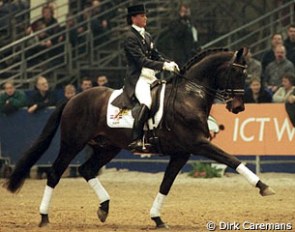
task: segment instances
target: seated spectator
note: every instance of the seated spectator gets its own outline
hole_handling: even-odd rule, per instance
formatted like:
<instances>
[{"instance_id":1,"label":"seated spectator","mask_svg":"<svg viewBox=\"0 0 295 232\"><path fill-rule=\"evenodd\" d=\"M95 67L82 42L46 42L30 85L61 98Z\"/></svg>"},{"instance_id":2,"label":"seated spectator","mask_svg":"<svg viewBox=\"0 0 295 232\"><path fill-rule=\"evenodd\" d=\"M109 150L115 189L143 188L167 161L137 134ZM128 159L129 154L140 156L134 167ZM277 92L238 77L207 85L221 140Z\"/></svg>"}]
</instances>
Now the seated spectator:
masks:
<instances>
[{"instance_id":1,"label":"seated spectator","mask_svg":"<svg viewBox=\"0 0 295 232\"><path fill-rule=\"evenodd\" d=\"M255 77L253 77L250 82L249 84L249 88L246 89L244 97L244 102L247 103L271 103L272 101L272 96L270 92L261 86L261 82L259 78Z\"/></svg>"},{"instance_id":2,"label":"seated spectator","mask_svg":"<svg viewBox=\"0 0 295 232\"><path fill-rule=\"evenodd\" d=\"M284 46L286 47L287 57L295 66L295 24L290 24L292 25L288 26L287 35L288 35L286 39L284 41Z\"/></svg>"},{"instance_id":3,"label":"seated spectator","mask_svg":"<svg viewBox=\"0 0 295 232\"><path fill-rule=\"evenodd\" d=\"M92 81L87 77L83 78L83 79L81 83L79 92L82 92L93 87Z\"/></svg>"},{"instance_id":4,"label":"seated spectator","mask_svg":"<svg viewBox=\"0 0 295 232\"><path fill-rule=\"evenodd\" d=\"M290 120L294 128L295 126L295 88L292 93L288 98L285 104L285 107Z\"/></svg>"},{"instance_id":5,"label":"seated spectator","mask_svg":"<svg viewBox=\"0 0 295 232\"><path fill-rule=\"evenodd\" d=\"M295 88L294 85L294 79L295 79L293 74L284 74L282 77L282 88L281 86L273 96L273 101L276 103L283 103L287 101L289 96L292 95L293 92Z\"/></svg>"},{"instance_id":6,"label":"seated spectator","mask_svg":"<svg viewBox=\"0 0 295 232\"><path fill-rule=\"evenodd\" d=\"M70 84L69 84L65 86L64 91L64 95L67 100L70 100L72 97L76 95L76 89L74 85Z\"/></svg>"},{"instance_id":7,"label":"seated spectator","mask_svg":"<svg viewBox=\"0 0 295 232\"><path fill-rule=\"evenodd\" d=\"M275 60L275 56L274 51L276 46L278 45L282 45L283 43L283 38L281 34L277 33L276 33L272 35L271 40L271 49L270 49L263 53L261 61L262 67L262 72L263 74L266 68L269 63Z\"/></svg>"},{"instance_id":8,"label":"seated spectator","mask_svg":"<svg viewBox=\"0 0 295 232\"><path fill-rule=\"evenodd\" d=\"M29 100L28 108L28 112L31 113L33 113L37 111L45 108L51 106L55 106L57 102L56 96L55 96L54 92L49 89L49 87L48 82L46 78L42 76L39 76L36 81L36 89Z\"/></svg>"},{"instance_id":9,"label":"seated spectator","mask_svg":"<svg viewBox=\"0 0 295 232\"><path fill-rule=\"evenodd\" d=\"M28 34L35 33L36 37L31 40L30 43L36 43L36 46L29 50L27 56L35 55L36 53L40 53L39 57L35 58L32 62L34 64L41 61L46 59L51 58L56 55L56 52L59 51L59 47L46 51L46 49L51 48L63 39L63 36L58 36L57 33L60 32L60 27L56 18L54 18L54 13L53 8L45 5L42 9L42 17L34 22L27 28L26 33Z\"/></svg>"},{"instance_id":10,"label":"seated spectator","mask_svg":"<svg viewBox=\"0 0 295 232\"><path fill-rule=\"evenodd\" d=\"M97 77L97 86L102 86L109 87L109 84L107 76L103 75L101 75Z\"/></svg>"},{"instance_id":11,"label":"seated spectator","mask_svg":"<svg viewBox=\"0 0 295 232\"><path fill-rule=\"evenodd\" d=\"M74 85L70 84L69 84L65 86L63 90L63 96L61 100L59 101L58 105L60 105L67 102L68 101L73 97L76 95L76 89Z\"/></svg>"},{"instance_id":12,"label":"seated spectator","mask_svg":"<svg viewBox=\"0 0 295 232\"><path fill-rule=\"evenodd\" d=\"M8 115L16 111L20 108L25 106L26 104L26 96L24 92L20 90L16 90L12 81L8 81L4 84L4 88L5 92L0 95L0 112Z\"/></svg>"},{"instance_id":13,"label":"seated spectator","mask_svg":"<svg viewBox=\"0 0 295 232\"><path fill-rule=\"evenodd\" d=\"M265 86L273 92L271 93L275 93L278 88L281 84L281 77L286 73L294 73L295 69L293 63L286 58L286 51L284 46L282 45L278 45L275 49L275 60L268 65L263 75Z\"/></svg>"},{"instance_id":14,"label":"seated spectator","mask_svg":"<svg viewBox=\"0 0 295 232\"><path fill-rule=\"evenodd\" d=\"M262 70L261 62L253 58L250 49L249 49L247 54L245 58L247 66L247 73L246 84L246 88L249 87L252 77L256 77L261 78Z\"/></svg>"}]
</instances>

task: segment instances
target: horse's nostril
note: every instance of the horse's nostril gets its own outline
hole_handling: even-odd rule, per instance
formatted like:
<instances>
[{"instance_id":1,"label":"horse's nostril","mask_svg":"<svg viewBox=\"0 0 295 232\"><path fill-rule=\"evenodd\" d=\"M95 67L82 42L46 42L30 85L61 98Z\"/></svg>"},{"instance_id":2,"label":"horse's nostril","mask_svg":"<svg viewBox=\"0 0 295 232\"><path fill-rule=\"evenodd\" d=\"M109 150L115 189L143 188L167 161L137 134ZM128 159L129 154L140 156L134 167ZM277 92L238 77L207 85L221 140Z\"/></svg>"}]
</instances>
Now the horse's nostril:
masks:
<instances>
[{"instance_id":1,"label":"horse's nostril","mask_svg":"<svg viewBox=\"0 0 295 232\"><path fill-rule=\"evenodd\" d=\"M232 111L235 115L236 114L245 110L245 107L243 106L240 106L233 108Z\"/></svg>"}]
</instances>

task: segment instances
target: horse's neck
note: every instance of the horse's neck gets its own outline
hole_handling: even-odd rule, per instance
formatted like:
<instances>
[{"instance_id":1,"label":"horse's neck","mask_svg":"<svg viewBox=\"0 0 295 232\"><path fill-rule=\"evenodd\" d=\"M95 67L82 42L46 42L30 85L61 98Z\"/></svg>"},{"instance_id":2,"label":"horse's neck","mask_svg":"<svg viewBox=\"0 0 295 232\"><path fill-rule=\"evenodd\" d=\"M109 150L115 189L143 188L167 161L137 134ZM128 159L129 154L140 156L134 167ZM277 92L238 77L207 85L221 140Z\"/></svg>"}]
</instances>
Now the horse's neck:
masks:
<instances>
[{"instance_id":1,"label":"horse's neck","mask_svg":"<svg viewBox=\"0 0 295 232\"><path fill-rule=\"evenodd\" d=\"M195 84L192 82L183 80L179 85L175 86L172 84L167 84L166 95L166 109L168 114L178 112L179 114L188 115L192 114L192 112L199 112L207 114L210 110L213 102L214 97L207 92L202 86L203 85Z\"/></svg>"}]
</instances>

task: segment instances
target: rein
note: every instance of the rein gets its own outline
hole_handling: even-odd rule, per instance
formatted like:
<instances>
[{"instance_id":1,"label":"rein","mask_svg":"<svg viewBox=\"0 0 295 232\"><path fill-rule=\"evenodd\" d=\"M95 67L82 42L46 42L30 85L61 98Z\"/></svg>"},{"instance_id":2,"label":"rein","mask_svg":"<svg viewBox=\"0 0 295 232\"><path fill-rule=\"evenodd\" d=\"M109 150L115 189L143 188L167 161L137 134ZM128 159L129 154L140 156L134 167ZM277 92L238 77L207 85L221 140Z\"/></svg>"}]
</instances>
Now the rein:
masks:
<instances>
[{"instance_id":1,"label":"rein","mask_svg":"<svg viewBox=\"0 0 295 232\"><path fill-rule=\"evenodd\" d=\"M243 95L244 93L244 89L235 89L230 86L232 82L231 81L231 77L232 67L241 68L244 72L248 66L236 63L235 64L235 60L237 56L237 52L235 52L232 58L229 63L229 69L227 75L230 78L227 78L227 87L224 89L220 90L216 89L203 85L198 84L188 78L183 74L181 72L177 72L175 71L176 76L172 80L172 87L169 94L165 112L167 112L167 109L173 109L172 112L173 122L175 118L175 101L177 96L179 85L179 83L182 79L186 81L190 91L197 93L201 90L207 94L216 98L226 103L232 100L235 95ZM166 120L165 119L167 130L171 131L171 129L170 125L168 125Z\"/></svg>"},{"instance_id":2,"label":"rein","mask_svg":"<svg viewBox=\"0 0 295 232\"><path fill-rule=\"evenodd\" d=\"M176 73L177 77L179 77L187 81L189 86L190 85L193 87L189 89L194 92L199 92L194 89L196 89L201 90L210 95L222 101L227 102L232 100L234 95L243 95L244 93L244 89L235 89L231 87L230 88L226 88L222 90L214 89L207 86L198 84L193 81L189 79L184 75L180 73ZM240 68L244 70L246 70L247 66L236 63L234 61L236 57L236 52L229 63L229 67L235 67ZM229 77L227 80L227 85L228 87L230 82L231 84L231 73L232 69L230 68L228 72L227 76Z\"/></svg>"}]
</instances>

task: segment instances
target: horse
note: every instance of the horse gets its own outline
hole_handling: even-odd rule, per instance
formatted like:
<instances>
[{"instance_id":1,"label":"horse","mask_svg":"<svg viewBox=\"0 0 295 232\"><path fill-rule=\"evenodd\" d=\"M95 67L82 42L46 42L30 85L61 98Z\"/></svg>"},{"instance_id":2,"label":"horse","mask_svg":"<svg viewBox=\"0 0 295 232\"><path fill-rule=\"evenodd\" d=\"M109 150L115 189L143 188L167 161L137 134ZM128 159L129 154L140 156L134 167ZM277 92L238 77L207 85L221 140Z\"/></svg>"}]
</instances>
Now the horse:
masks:
<instances>
[{"instance_id":1,"label":"horse","mask_svg":"<svg viewBox=\"0 0 295 232\"><path fill-rule=\"evenodd\" d=\"M154 129L159 141L159 149L162 154L170 157L158 192L150 210L150 216L158 228L169 227L161 218L161 209L177 175L189 159L190 155L200 155L224 164L235 170L240 174L253 186L258 188L261 195L266 196L275 194L273 189L261 181L259 177L246 167L241 161L214 145L209 140L210 134L208 128L207 120L213 103L216 98L224 101L228 111L237 114L245 109L243 99L246 74L245 56L247 49L242 48L237 51L231 51L224 49L208 49L196 55L183 66L180 73L174 75L166 84L166 93L164 97L164 112L159 126ZM109 99L114 90L106 87L97 87L78 94L69 101L56 108L45 126L41 135L32 147L25 152L17 163L11 175L5 183L5 188L14 193L20 190L32 166L37 162L49 145L59 125L61 129L60 148L59 153L47 176L47 181L40 207L41 220L39 226L46 226L49 222L48 212L53 191L60 180L61 176L75 156L87 145L93 147L93 155L78 168L79 173L88 183L97 195L99 202L97 216L101 222L105 222L109 213L110 196L97 177L98 171L115 157L122 149L126 149L131 141L132 128L114 128L107 127L106 116Z\"/></svg>"}]
</instances>

